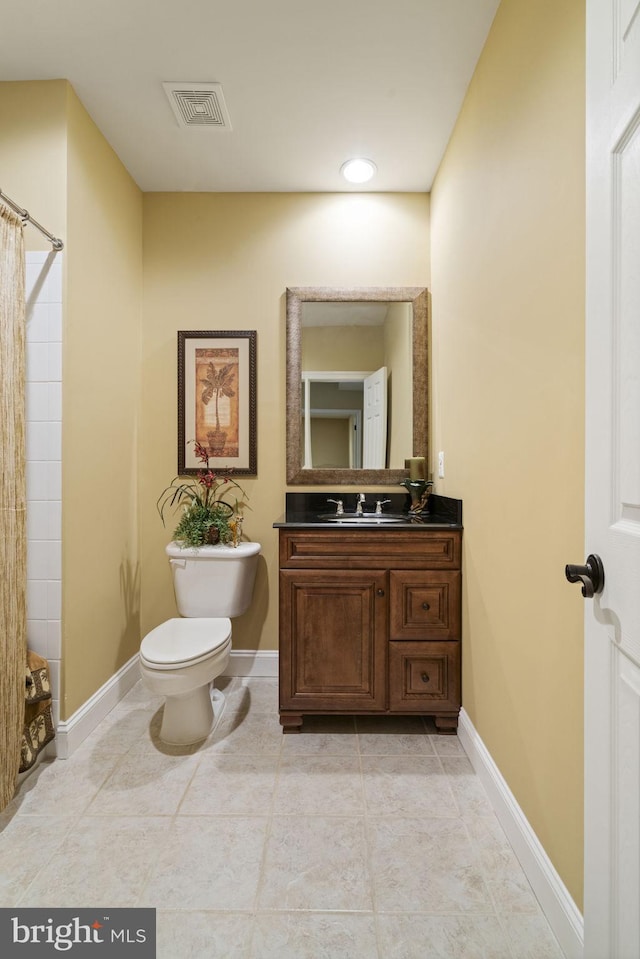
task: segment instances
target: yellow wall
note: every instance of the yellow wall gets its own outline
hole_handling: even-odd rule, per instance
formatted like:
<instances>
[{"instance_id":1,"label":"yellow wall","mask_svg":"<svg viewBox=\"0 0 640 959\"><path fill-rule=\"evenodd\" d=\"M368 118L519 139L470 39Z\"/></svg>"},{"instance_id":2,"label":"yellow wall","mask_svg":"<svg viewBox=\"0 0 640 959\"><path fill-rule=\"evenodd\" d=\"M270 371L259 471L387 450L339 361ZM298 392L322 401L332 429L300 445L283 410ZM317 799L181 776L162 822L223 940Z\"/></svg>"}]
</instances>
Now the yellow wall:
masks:
<instances>
[{"instance_id":1,"label":"yellow wall","mask_svg":"<svg viewBox=\"0 0 640 959\"><path fill-rule=\"evenodd\" d=\"M64 236L66 232L66 111L67 82L61 80L45 82L0 82L0 147L1 167L0 188L21 207L28 210L41 223L56 236ZM51 245L34 227L27 227L24 233L26 250L51 250Z\"/></svg>"},{"instance_id":2,"label":"yellow wall","mask_svg":"<svg viewBox=\"0 0 640 959\"><path fill-rule=\"evenodd\" d=\"M2 189L64 242L63 327L62 648L60 718L67 719L138 650L139 644L136 491L137 479L137 424L139 403L142 256L141 194L80 103L69 84L63 80L0 84L0 126L2 134ZM50 250L50 243L34 228L25 228L25 244L28 250Z\"/></svg>"},{"instance_id":3,"label":"yellow wall","mask_svg":"<svg viewBox=\"0 0 640 959\"><path fill-rule=\"evenodd\" d=\"M264 547L251 611L233 623L235 649L277 649L277 532L271 525L284 511L285 475L285 289L289 286L427 286L429 282L429 197L416 194L146 194L144 200L144 331L143 335L140 488L142 595L142 632L175 614L169 568L163 551L172 530L163 528L155 508L156 498L176 473L176 330L257 330L258 396L258 477L242 480L253 508L245 514L245 533Z\"/></svg>"},{"instance_id":4,"label":"yellow wall","mask_svg":"<svg viewBox=\"0 0 640 959\"><path fill-rule=\"evenodd\" d=\"M413 444L412 415L407 415L407 411L412 409L413 401L412 342L412 310L408 303L391 303L384 323L385 359L389 380L388 407L389 458L388 463L391 468L403 468L408 449L413 454Z\"/></svg>"},{"instance_id":5,"label":"yellow wall","mask_svg":"<svg viewBox=\"0 0 640 959\"><path fill-rule=\"evenodd\" d=\"M142 195L69 86L67 92L68 225L65 248L67 292L64 313L63 354L63 506L62 719L70 716L139 649L139 569L137 516L138 425L140 381L142 278Z\"/></svg>"},{"instance_id":6,"label":"yellow wall","mask_svg":"<svg viewBox=\"0 0 640 959\"><path fill-rule=\"evenodd\" d=\"M438 491L464 498L464 611L463 704L576 903L582 896L583 692L582 631L583 599L564 579L564 564L583 555L584 126L584 0L502 0L432 192L432 280L435 418L434 451L446 451L446 478L438 483Z\"/></svg>"},{"instance_id":7,"label":"yellow wall","mask_svg":"<svg viewBox=\"0 0 640 959\"><path fill-rule=\"evenodd\" d=\"M301 360L302 371L373 371L384 364L384 332L382 326L368 328L354 325L344 326L327 326L305 327L302 337Z\"/></svg>"}]
</instances>

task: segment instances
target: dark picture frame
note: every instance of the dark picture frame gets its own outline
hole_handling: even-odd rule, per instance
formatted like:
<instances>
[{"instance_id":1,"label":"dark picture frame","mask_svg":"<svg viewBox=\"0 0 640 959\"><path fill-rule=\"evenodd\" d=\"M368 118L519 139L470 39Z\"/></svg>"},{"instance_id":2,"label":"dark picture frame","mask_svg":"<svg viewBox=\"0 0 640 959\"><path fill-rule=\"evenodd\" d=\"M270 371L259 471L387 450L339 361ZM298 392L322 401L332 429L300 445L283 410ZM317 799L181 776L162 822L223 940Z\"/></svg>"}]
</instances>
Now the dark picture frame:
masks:
<instances>
[{"instance_id":1,"label":"dark picture frame","mask_svg":"<svg viewBox=\"0 0 640 959\"><path fill-rule=\"evenodd\" d=\"M204 466L195 454L194 440L209 452L209 467L215 472L241 476L257 475L257 331L178 331L178 475L196 475Z\"/></svg>"}]
</instances>

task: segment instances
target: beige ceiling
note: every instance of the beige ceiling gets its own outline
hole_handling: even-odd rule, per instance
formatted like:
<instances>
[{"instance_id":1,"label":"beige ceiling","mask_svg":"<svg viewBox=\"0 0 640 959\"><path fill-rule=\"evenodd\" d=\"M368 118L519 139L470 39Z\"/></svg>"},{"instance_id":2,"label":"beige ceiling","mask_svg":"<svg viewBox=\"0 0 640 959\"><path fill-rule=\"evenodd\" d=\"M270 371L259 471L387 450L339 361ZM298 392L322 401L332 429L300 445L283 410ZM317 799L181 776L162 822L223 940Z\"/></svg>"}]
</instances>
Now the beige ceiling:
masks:
<instances>
[{"instance_id":1,"label":"beige ceiling","mask_svg":"<svg viewBox=\"0 0 640 959\"><path fill-rule=\"evenodd\" d=\"M140 187L146 191L429 191L499 0L173 0L0 0L0 80L68 79L95 122ZM164 81L221 83L232 130L179 127L162 85ZM366 187L349 187L338 173L343 160L361 154L376 162L379 175Z\"/></svg>"}]
</instances>

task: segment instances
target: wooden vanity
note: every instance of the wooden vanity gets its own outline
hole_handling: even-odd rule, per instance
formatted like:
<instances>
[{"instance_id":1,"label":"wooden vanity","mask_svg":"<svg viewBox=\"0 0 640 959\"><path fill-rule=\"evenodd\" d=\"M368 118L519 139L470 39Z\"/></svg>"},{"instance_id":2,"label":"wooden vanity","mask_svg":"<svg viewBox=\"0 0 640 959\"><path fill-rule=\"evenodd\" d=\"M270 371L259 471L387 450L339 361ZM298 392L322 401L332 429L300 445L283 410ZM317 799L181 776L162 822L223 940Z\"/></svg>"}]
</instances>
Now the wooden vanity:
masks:
<instances>
[{"instance_id":1,"label":"wooden vanity","mask_svg":"<svg viewBox=\"0 0 640 959\"><path fill-rule=\"evenodd\" d=\"M328 528L280 523L279 527L280 697L280 720L284 732L299 732L306 714L432 715L439 732L456 732L461 695L461 528L452 528L455 524L373 528Z\"/></svg>"}]
</instances>

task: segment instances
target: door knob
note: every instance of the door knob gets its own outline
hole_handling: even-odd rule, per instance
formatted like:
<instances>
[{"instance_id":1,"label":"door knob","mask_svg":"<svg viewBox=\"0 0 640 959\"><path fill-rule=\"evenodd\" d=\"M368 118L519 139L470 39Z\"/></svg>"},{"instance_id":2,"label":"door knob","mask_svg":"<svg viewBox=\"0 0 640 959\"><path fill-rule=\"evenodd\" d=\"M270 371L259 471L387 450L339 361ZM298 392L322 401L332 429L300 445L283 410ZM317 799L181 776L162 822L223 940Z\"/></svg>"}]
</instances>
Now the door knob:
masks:
<instances>
[{"instance_id":1,"label":"door knob","mask_svg":"<svg viewBox=\"0 0 640 959\"><path fill-rule=\"evenodd\" d=\"M566 565L565 570L565 574L568 581L573 583L578 582L582 582L582 594L585 598L589 598L593 597L595 593L601 592L604 586L605 577L603 565L600 557L594 554L590 554L587 558L585 566L575 565Z\"/></svg>"}]
</instances>

